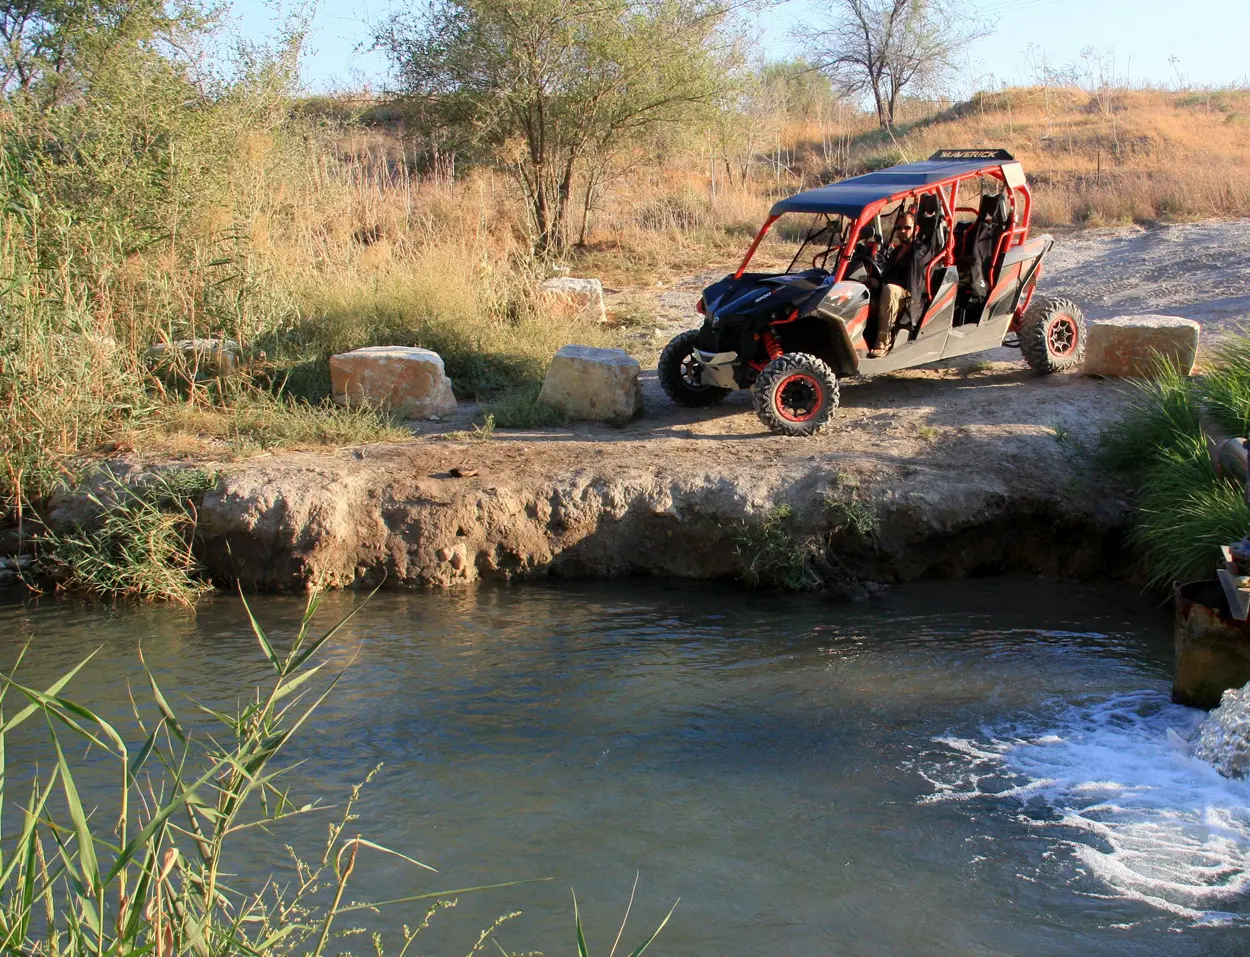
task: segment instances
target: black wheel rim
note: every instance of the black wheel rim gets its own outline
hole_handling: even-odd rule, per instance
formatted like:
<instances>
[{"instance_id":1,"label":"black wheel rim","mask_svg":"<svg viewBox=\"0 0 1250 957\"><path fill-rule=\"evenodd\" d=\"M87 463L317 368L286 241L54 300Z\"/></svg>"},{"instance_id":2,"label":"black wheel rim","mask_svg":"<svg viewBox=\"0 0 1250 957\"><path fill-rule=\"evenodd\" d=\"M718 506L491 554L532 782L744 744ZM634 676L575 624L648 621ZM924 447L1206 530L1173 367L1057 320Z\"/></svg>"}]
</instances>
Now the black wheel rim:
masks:
<instances>
[{"instance_id":1,"label":"black wheel rim","mask_svg":"<svg viewBox=\"0 0 1250 957\"><path fill-rule=\"evenodd\" d=\"M1078 335L1075 320L1069 315L1060 315L1054 319L1047 330L1047 344L1051 354L1059 358L1069 357L1076 349Z\"/></svg>"},{"instance_id":2,"label":"black wheel rim","mask_svg":"<svg viewBox=\"0 0 1250 957\"><path fill-rule=\"evenodd\" d=\"M687 388L694 390L702 390L707 388L700 379L701 364L696 360L692 354L688 354L683 359L680 365L680 376Z\"/></svg>"}]
</instances>

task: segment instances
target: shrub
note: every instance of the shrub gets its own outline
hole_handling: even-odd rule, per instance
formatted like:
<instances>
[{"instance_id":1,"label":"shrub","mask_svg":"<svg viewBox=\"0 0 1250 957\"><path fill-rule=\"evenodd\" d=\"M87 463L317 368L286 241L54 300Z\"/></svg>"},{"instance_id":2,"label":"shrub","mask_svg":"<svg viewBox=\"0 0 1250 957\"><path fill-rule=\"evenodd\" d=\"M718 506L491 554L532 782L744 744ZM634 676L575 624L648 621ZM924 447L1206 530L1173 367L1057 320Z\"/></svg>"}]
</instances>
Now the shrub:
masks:
<instances>
[{"instance_id":1,"label":"shrub","mask_svg":"<svg viewBox=\"0 0 1250 957\"><path fill-rule=\"evenodd\" d=\"M1204 405L1221 426L1243 435L1250 417L1250 340L1238 336L1215 351L1206 374L1196 381L1181 376L1166 366L1160 366L1154 378L1135 385L1133 397L1125 417L1104 434L1101 457L1104 465L1128 478L1134 487L1137 509L1130 539L1151 587L1164 590L1173 581L1211 577L1218 558L1218 547L1239 540L1250 531L1250 510L1242 486L1218 474L1210 458L1199 412Z\"/></svg>"},{"instance_id":2,"label":"shrub","mask_svg":"<svg viewBox=\"0 0 1250 957\"><path fill-rule=\"evenodd\" d=\"M196 524L196 501L217 482L217 476L200 469L179 469L145 477L138 485L126 484L108 472L98 491L87 495L100 514L94 522L71 533L59 534L47 531L36 537L42 570L54 576L59 586L101 596L117 596L147 600L162 600L189 606L210 587L197 576L198 564L191 551Z\"/></svg>"}]
</instances>

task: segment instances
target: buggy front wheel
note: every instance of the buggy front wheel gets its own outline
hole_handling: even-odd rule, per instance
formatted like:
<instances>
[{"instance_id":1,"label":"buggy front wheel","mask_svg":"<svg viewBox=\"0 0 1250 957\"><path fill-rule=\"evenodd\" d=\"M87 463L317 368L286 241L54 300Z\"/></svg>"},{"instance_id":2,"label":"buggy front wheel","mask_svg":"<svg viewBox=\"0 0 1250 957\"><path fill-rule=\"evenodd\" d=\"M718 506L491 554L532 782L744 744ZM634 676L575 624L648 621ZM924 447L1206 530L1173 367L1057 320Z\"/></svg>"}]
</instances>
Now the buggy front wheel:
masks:
<instances>
[{"instance_id":1,"label":"buggy front wheel","mask_svg":"<svg viewBox=\"0 0 1250 957\"><path fill-rule=\"evenodd\" d=\"M1047 374L1068 370L1079 366L1084 357L1086 346L1086 320L1079 306L1067 299L1040 297L1025 312L1019 328L1019 347L1027 363L1036 373Z\"/></svg>"},{"instance_id":2,"label":"buggy front wheel","mask_svg":"<svg viewBox=\"0 0 1250 957\"><path fill-rule=\"evenodd\" d=\"M708 406L723 400L731 390L726 388L706 385L701 382L701 367L693 355L701 337L698 329L683 332L674 338L662 351L658 364L657 373L661 386L671 399L681 405L692 407Z\"/></svg>"},{"instance_id":3,"label":"buggy front wheel","mask_svg":"<svg viewBox=\"0 0 1250 957\"><path fill-rule=\"evenodd\" d=\"M839 386L836 374L826 363L814 356L801 353L791 353L773 360L761 371L753 387L754 408L761 421L774 433L793 436L810 436L823 431L830 425L839 403Z\"/></svg>"}]
</instances>

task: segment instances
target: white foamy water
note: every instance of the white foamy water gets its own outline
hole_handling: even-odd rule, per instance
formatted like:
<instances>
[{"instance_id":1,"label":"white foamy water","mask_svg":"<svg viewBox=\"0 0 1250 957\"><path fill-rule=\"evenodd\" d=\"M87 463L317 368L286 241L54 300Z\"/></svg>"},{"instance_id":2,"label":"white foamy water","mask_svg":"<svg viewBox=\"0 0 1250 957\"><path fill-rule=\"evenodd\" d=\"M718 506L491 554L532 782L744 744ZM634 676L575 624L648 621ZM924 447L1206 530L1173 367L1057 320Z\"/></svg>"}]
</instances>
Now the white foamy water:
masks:
<instances>
[{"instance_id":1,"label":"white foamy water","mask_svg":"<svg viewBox=\"0 0 1250 957\"><path fill-rule=\"evenodd\" d=\"M947 737L936 739L942 749L926 753L921 772L935 789L923 801L1001 801L1015 808L1022 823L1054 831L1056 844L1070 848L1071 864L1049 854L1045 867L1074 867L1102 884L1086 892L1141 901L1199 924L1250 923L1250 782L1230 780L1191 754L1187 741L1204 716L1200 711L1172 705L1163 694L1142 691L1069 708L1030 727L988 729L978 738Z\"/></svg>"},{"instance_id":2,"label":"white foamy water","mask_svg":"<svg viewBox=\"0 0 1250 957\"><path fill-rule=\"evenodd\" d=\"M1234 778L1246 778L1250 769L1250 683L1241 688L1225 690L1219 705L1207 716L1192 739L1191 752L1197 757L1211 764L1224 776Z\"/></svg>"}]
</instances>

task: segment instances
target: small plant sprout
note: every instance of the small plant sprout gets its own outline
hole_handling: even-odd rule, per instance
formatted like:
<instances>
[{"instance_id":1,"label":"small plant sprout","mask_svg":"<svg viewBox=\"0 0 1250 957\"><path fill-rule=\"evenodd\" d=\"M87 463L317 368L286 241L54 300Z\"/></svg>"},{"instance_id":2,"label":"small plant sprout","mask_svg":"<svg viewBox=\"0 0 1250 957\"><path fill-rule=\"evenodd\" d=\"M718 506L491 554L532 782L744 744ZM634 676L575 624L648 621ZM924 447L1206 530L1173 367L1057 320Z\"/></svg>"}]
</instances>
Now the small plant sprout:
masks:
<instances>
[{"instance_id":1,"label":"small plant sprout","mask_svg":"<svg viewBox=\"0 0 1250 957\"><path fill-rule=\"evenodd\" d=\"M578 957L590 957L590 951L587 944L576 894L572 891ZM680 902L678 898L660 923L640 945L630 952L629 957L641 957L665 927ZM639 876L637 871L636 873L629 900L621 923L607 957L614 957L623 936L635 897Z\"/></svg>"}]
</instances>

